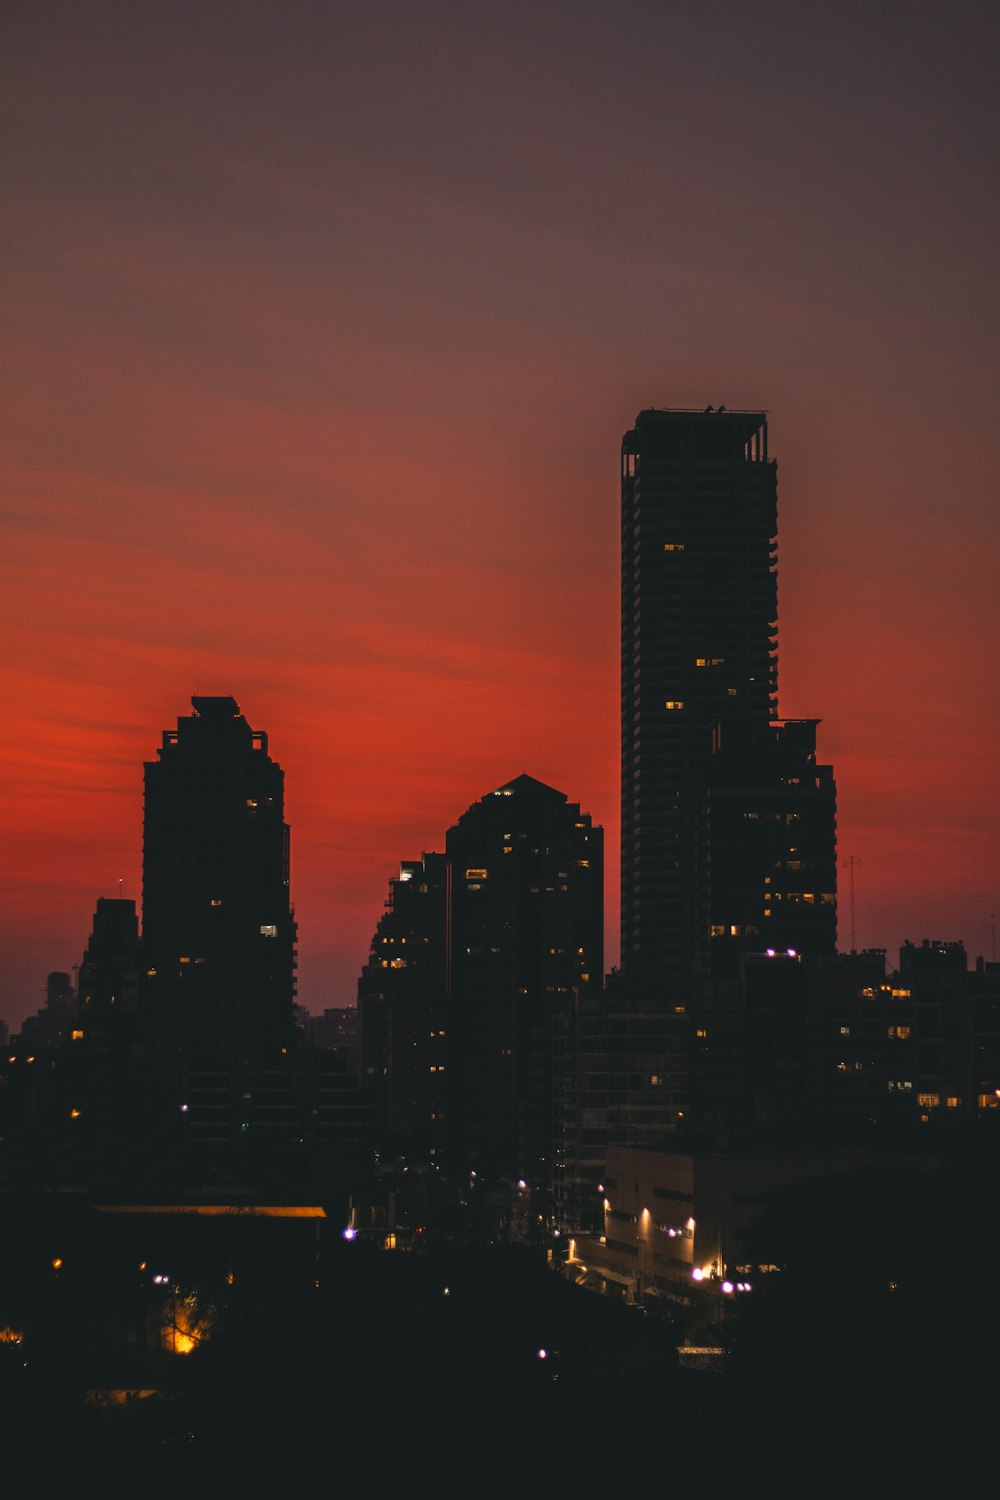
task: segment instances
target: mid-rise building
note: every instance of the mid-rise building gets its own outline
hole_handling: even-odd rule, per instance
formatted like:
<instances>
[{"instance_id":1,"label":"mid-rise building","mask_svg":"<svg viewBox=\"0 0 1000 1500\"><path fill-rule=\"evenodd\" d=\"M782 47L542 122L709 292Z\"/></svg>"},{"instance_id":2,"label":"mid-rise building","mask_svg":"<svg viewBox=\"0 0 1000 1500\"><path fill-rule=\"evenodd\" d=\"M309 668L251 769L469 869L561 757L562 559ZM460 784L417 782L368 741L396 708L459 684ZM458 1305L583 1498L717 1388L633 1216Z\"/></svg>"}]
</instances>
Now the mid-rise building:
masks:
<instances>
[{"instance_id":1,"label":"mid-rise building","mask_svg":"<svg viewBox=\"0 0 1000 1500\"><path fill-rule=\"evenodd\" d=\"M449 1056L453 1154L461 1152L472 1167L507 1168L548 1198L553 1162L553 1032L555 1017L580 997L599 992L603 977L603 830L562 792L522 774L474 803L447 833L446 850L449 872Z\"/></svg>"},{"instance_id":2,"label":"mid-rise building","mask_svg":"<svg viewBox=\"0 0 1000 1500\"><path fill-rule=\"evenodd\" d=\"M379 1128L382 1153L438 1162L445 1158L447 1018L445 989L446 903L447 880L445 857L439 853L425 853L420 860L402 861L398 876L391 879L385 907L376 927L358 986L360 1080L370 1096Z\"/></svg>"},{"instance_id":3,"label":"mid-rise building","mask_svg":"<svg viewBox=\"0 0 1000 1500\"><path fill-rule=\"evenodd\" d=\"M603 975L603 830L564 793L522 774L476 801L446 833L445 851L402 863L374 935L360 984L362 1080L373 1091L380 1128L391 1151L433 1158L453 1174L509 1180L548 1216L556 1161L564 1181L574 1176L577 1147L557 1145L554 1126L570 1134L583 1125L585 1104L578 1070L555 1045L556 1028L574 1007L600 993Z\"/></svg>"}]
</instances>

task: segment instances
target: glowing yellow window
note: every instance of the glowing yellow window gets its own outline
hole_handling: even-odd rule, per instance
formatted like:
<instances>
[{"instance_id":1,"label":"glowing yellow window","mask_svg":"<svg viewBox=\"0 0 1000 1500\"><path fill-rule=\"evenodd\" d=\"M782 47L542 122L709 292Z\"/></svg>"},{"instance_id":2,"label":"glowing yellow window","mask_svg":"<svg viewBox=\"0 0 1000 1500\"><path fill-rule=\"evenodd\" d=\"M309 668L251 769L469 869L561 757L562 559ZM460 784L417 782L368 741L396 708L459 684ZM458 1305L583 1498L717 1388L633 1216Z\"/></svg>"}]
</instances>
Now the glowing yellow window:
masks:
<instances>
[{"instance_id":1,"label":"glowing yellow window","mask_svg":"<svg viewBox=\"0 0 1000 1500\"><path fill-rule=\"evenodd\" d=\"M665 709L672 711L681 710L684 708L684 700L667 700L665 703Z\"/></svg>"}]
</instances>

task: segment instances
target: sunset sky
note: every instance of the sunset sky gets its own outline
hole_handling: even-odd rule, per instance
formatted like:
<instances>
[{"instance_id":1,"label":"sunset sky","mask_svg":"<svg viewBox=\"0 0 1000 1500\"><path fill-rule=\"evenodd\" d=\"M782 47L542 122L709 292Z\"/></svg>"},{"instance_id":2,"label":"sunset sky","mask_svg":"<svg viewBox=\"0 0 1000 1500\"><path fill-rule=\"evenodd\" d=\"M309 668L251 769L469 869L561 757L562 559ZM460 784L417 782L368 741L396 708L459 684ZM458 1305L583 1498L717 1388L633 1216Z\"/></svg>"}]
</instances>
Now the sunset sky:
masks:
<instances>
[{"instance_id":1,"label":"sunset sky","mask_svg":"<svg viewBox=\"0 0 1000 1500\"><path fill-rule=\"evenodd\" d=\"M3 618L0 1011L14 1029L43 1003L47 973L80 963L98 896L141 897L143 766L196 694L232 694L284 769L299 943L299 1001L313 1011L354 1002L357 977L398 861L443 848L445 831L474 800L523 771L559 788L607 830L607 967L618 961L618 447L640 408L763 407L778 468L780 713L820 719L819 751L838 779L842 949L946 938L994 958L1000 852L997 309L1000 6L970 1L514 0L503 5L409 0L6 0L0 25L3 202L0 607Z\"/></svg>"}]
</instances>

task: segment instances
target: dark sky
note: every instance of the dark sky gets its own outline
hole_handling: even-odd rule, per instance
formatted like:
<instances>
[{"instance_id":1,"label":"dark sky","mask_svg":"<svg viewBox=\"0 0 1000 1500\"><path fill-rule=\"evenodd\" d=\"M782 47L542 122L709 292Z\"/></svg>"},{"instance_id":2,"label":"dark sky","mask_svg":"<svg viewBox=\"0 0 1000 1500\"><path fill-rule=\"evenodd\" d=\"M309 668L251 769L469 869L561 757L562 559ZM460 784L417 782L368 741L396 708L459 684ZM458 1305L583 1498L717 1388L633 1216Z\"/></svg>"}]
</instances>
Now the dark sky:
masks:
<instances>
[{"instance_id":1,"label":"dark sky","mask_svg":"<svg viewBox=\"0 0 1000 1500\"><path fill-rule=\"evenodd\" d=\"M998 861L997 153L999 7L967 0L749 4L742 0L509 4L8 0L0 18L3 204L0 603L3 621L1 1013L15 1025L42 1003L46 973L80 962L98 895L141 896L142 766L197 693L232 693L285 769L300 943L300 1000L313 1010L354 1001L356 978L398 861L443 847L445 829L477 798L524 771L561 789L607 829L608 965L617 959L618 743L618 467L620 438L643 406L766 408L779 479L780 712L820 719L820 751L838 776L840 861L856 860L853 934L847 870L842 869L841 947L961 938L973 956L992 956Z\"/></svg>"}]
</instances>

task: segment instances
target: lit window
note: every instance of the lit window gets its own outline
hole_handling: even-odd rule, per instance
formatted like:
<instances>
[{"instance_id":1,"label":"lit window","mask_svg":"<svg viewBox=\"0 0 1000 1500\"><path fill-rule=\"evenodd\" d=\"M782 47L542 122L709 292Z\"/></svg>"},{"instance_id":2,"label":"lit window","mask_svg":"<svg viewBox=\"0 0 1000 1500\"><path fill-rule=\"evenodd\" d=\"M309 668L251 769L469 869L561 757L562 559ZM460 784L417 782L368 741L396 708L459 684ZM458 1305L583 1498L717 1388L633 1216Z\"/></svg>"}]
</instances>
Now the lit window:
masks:
<instances>
[{"instance_id":1,"label":"lit window","mask_svg":"<svg viewBox=\"0 0 1000 1500\"><path fill-rule=\"evenodd\" d=\"M685 549L683 543L673 542L665 542L663 548L664 552L677 553L683 553Z\"/></svg>"},{"instance_id":2,"label":"lit window","mask_svg":"<svg viewBox=\"0 0 1000 1500\"><path fill-rule=\"evenodd\" d=\"M75 1041L84 1039L84 1031L81 1029L75 1029L71 1031L71 1040Z\"/></svg>"},{"instance_id":3,"label":"lit window","mask_svg":"<svg viewBox=\"0 0 1000 1500\"><path fill-rule=\"evenodd\" d=\"M222 903L221 899L217 898L212 898L210 901L210 906L214 908L221 907Z\"/></svg>"},{"instance_id":4,"label":"lit window","mask_svg":"<svg viewBox=\"0 0 1000 1500\"><path fill-rule=\"evenodd\" d=\"M468 880L485 880L488 876L488 872L486 869L468 868L465 872L465 878Z\"/></svg>"},{"instance_id":5,"label":"lit window","mask_svg":"<svg viewBox=\"0 0 1000 1500\"><path fill-rule=\"evenodd\" d=\"M260 929L260 935L264 937L275 938L278 936L278 928L276 924L261 924Z\"/></svg>"},{"instance_id":6,"label":"lit window","mask_svg":"<svg viewBox=\"0 0 1000 1500\"><path fill-rule=\"evenodd\" d=\"M670 711L681 710L684 706L683 700L669 700L665 702L665 708Z\"/></svg>"}]
</instances>

